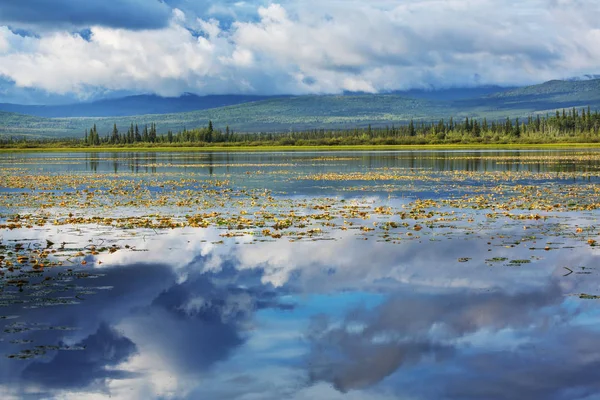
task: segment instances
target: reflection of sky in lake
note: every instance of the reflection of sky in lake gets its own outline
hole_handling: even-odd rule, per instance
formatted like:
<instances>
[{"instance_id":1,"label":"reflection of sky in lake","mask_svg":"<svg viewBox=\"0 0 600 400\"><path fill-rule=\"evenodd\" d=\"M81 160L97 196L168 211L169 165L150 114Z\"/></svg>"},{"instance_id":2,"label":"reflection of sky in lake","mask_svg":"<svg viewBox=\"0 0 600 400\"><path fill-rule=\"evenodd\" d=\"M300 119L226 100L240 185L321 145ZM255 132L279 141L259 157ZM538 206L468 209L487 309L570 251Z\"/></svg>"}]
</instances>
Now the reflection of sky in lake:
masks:
<instances>
[{"instance_id":1,"label":"reflection of sky in lake","mask_svg":"<svg viewBox=\"0 0 600 400\"><path fill-rule=\"evenodd\" d=\"M598 294L598 249L569 234L577 226L596 226L595 213L564 213L557 219L532 223L525 232L520 221L479 224L481 211L472 211L476 222L434 232L423 232L396 245L350 231L334 232L332 240L290 242L286 239L260 242L249 236L222 239L220 228L122 231L106 228L61 226L1 232L3 242L44 242L48 238L76 249L99 239L122 246L118 252L87 257L90 266L77 268L93 275L74 277L57 268L47 273L56 278L43 287L27 288L22 292L6 285L0 297L1 355L24 354L24 350L38 350L38 355L24 359L0 358L0 397L5 398L84 398L370 399L597 399L600 391L600 316L596 300L580 300L579 293ZM65 304L45 304L44 298L61 298ZM511 260L525 260L529 263L511 264Z\"/></svg>"},{"instance_id":2,"label":"reflection of sky in lake","mask_svg":"<svg viewBox=\"0 0 600 400\"><path fill-rule=\"evenodd\" d=\"M28 303L6 305L2 314L20 316L4 322L5 329L22 327L30 330L4 334L0 349L5 355L41 345L86 347L82 350L48 350L45 355L26 360L5 359L1 363L4 393L15 397L71 394L75 398L89 392L120 398L170 397L183 398L405 398L558 398L588 398L598 390L598 313L594 301L583 301L569 294L596 293L596 269L591 275L573 274L564 278L565 266L597 266L598 252L567 240L564 248L537 254L530 264L516 267L485 262L490 257L530 258L531 253L526 246L511 248L488 246L485 238L456 237L431 245L424 241L409 241L399 246L357 239L353 233L344 233L335 241L292 243L281 241L251 244L217 243L219 230L183 230L157 235L122 239L138 251L120 251L103 257L104 263L94 268L95 278L72 280L81 294L79 304L28 308ZM65 232L57 239L71 243L85 240L85 235ZM14 232L10 236L33 239L32 232ZM29 301L31 293L25 291L12 298ZM461 256L473 257L468 263L457 262ZM75 330L58 330L51 327L69 327ZM33 340L19 345L15 340ZM41 240L47 233L37 232Z\"/></svg>"}]
</instances>

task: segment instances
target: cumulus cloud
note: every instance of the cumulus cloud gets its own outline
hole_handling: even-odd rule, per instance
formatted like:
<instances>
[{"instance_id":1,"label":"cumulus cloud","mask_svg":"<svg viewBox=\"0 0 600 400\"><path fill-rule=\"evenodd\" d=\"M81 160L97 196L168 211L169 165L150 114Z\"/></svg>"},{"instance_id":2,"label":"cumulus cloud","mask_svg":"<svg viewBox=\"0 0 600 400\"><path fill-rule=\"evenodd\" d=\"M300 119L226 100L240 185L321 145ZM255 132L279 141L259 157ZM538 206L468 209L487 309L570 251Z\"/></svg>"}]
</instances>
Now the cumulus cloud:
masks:
<instances>
[{"instance_id":1,"label":"cumulus cloud","mask_svg":"<svg viewBox=\"0 0 600 400\"><path fill-rule=\"evenodd\" d=\"M6 26L0 29L0 76L13 81L16 87L40 88L53 93L74 93L83 95L99 88L176 95L186 91L205 93L336 93L343 91L373 92L420 87L486 84L514 85L595 72L600 64L600 51L595 45L600 37L596 22L600 12L600 5L595 2L572 3L553 0L539 0L528 2L485 0L474 2L428 0L406 3L382 1L368 2L282 2L278 4L220 2L208 7L186 8L187 2L172 2L170 17L147 26L136 24L122 8L134 7L138 2L129 0L107 8L123 18L115 18L91 11L101 3L77 2L78 7L62 0L65 8L73 11L77 25L90 25L90 36L59 29L24 38ZM35 16L9 2L5 19L13 21L36 21L42 25L55 15ZM165 4L144 3L137 15L162 15ZM88 12L108 21L85 17Z\"/></svg>"}]
</instances>

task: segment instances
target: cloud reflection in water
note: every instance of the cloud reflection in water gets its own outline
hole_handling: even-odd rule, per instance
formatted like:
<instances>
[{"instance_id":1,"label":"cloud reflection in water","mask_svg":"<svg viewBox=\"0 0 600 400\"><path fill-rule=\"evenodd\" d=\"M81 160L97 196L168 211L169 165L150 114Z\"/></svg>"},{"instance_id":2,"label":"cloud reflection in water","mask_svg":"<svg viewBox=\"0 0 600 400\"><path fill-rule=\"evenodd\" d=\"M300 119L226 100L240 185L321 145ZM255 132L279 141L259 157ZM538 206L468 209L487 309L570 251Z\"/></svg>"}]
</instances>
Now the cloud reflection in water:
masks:
<instances>
[{"instance_id":1,"label":"cloud reflection in water","mask_svg":"<svg viewBox=\"0 0 600 400\"><path fill-rule=\"evenodd\" d=\"M594 345L600 338L593 327L598 317L592 302L581 302L567 294L594 291L595 275L561 278L564 262L573 258L573 249L563 248L539 255L539 259L522 267L487 266L480 255L488 255L486 238L440 238L433 253L425 240L408 240L399 245L357 239L355 233L341 233L335 241L290 243L285 241L245 244L244 239L217 244L219 229L185 230L152 237L122 238L142 253L121 251L106 256L104 264L94 267L99 277L75 282L79 286L112 287L86 296L79 305L25 309L17 303L5 308L5 315L19 315L19 323L77 327L71 331L34 330L8 335L0 345L4 354L39 345L86 345L85 350L49 351L40 357L18 361L5 358L0 363L4 397L109 395L115 398L169 397L174 398L317 398L473 398L510 399L542 398L557 399L588 398L599 389L596 372L600 355ZM529 249L497 247L491 252L493 256L528 257ZM588 249L577 249L577 261L582 265L594 265L598 255ZM459 263L457 258L476 255L469 263ZM10 344L10 340L34 340L31 344Z\"/></svg>"}]
</instances>

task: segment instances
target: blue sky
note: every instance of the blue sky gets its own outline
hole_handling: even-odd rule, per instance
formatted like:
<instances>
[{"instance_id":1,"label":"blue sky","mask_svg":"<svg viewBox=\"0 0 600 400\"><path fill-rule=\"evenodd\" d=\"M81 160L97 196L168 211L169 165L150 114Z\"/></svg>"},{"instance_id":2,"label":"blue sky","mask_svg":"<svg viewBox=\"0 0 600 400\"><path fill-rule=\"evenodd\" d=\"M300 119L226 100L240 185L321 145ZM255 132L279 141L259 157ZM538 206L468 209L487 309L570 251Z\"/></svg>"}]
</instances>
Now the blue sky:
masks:
<instances>
[{"instance_id":1,"label":"blue sky","mask_svg":"<svg viewBox=\"0 0 600 400\"><path fill-rule=\"evenodd\" d=\"M227 93L277 94L338 93L345 91L375 92L416 88L486 85L520 85L600 72L599 28L600 3L592 0L477 0L426 0L404 1L312 0L290 1L116 0L111 2L96 0L2 0L0 4L0 101L32 103L52 103L137 93L154 93L173 97L187 91L202 94Z\"/></svg>"}]
</instances>

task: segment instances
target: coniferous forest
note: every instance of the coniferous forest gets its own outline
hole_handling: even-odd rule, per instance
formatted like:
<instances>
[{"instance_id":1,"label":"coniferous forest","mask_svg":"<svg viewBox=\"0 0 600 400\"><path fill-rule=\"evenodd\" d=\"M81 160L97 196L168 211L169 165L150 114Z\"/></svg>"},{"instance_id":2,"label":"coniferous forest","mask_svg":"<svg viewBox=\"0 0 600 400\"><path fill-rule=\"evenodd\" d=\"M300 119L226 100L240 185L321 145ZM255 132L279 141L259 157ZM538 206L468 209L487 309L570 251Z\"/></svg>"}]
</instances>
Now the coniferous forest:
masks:
<instances>
[{"instance_id":1,"label":"coniferous forest","mask_svg":"<svg viewBox=\"0 0 600 400\"><path fill-rule=\"evenodd\" d=\"M569 110L556 111L553 115L541 115L531 116L523 120L518 118L493 121L464 118L459 120L452 118L433 122L411 121L407 125L396 126L374 127L369 126L351 129L334 130L318 129L277 133L245 133L235 132L227 126L223 129L216 129L211 122L205 127L158 135L155 123L141 127L132 124L126 132L119 132L115 124L111 133L100 136L95 126L85 132L84 141L86 145L151 143L168 144L252 144L299 145L405 144L414 143L496 143L526 141L536 142L569 141L600 141L600 115L598 111L592 112L589 108L579 109L573 108Z\"/></svg>"},{"instance_id":2,"label":"coniferous forest","mask_svg":"<svg viewBox=\"0 0 600 400\"><path fill-rule=\"evenodd\" d=\"M288 146L301 145L383 145L410 144L515 143L600 142L600 113L589 108L574 108L557 111L553 114L533 115L523 119L519 118L489 121L486 119L452 118L429 122L421 120L402 125L357 127L353 129L316 129L275 133L251 133L235 132L227 126L216 128L211 121L204 127L160 134L155 123L141 126L132 123L126 131L120 131L115 123L111 132L99 132L96 125L85 131L82 139L24 139L4 138L1 143L6 146L22 144L46 144L58 146L125 146L129 145L152 146L199 146L284 145Z\"/></svg>"}]
</instances>

